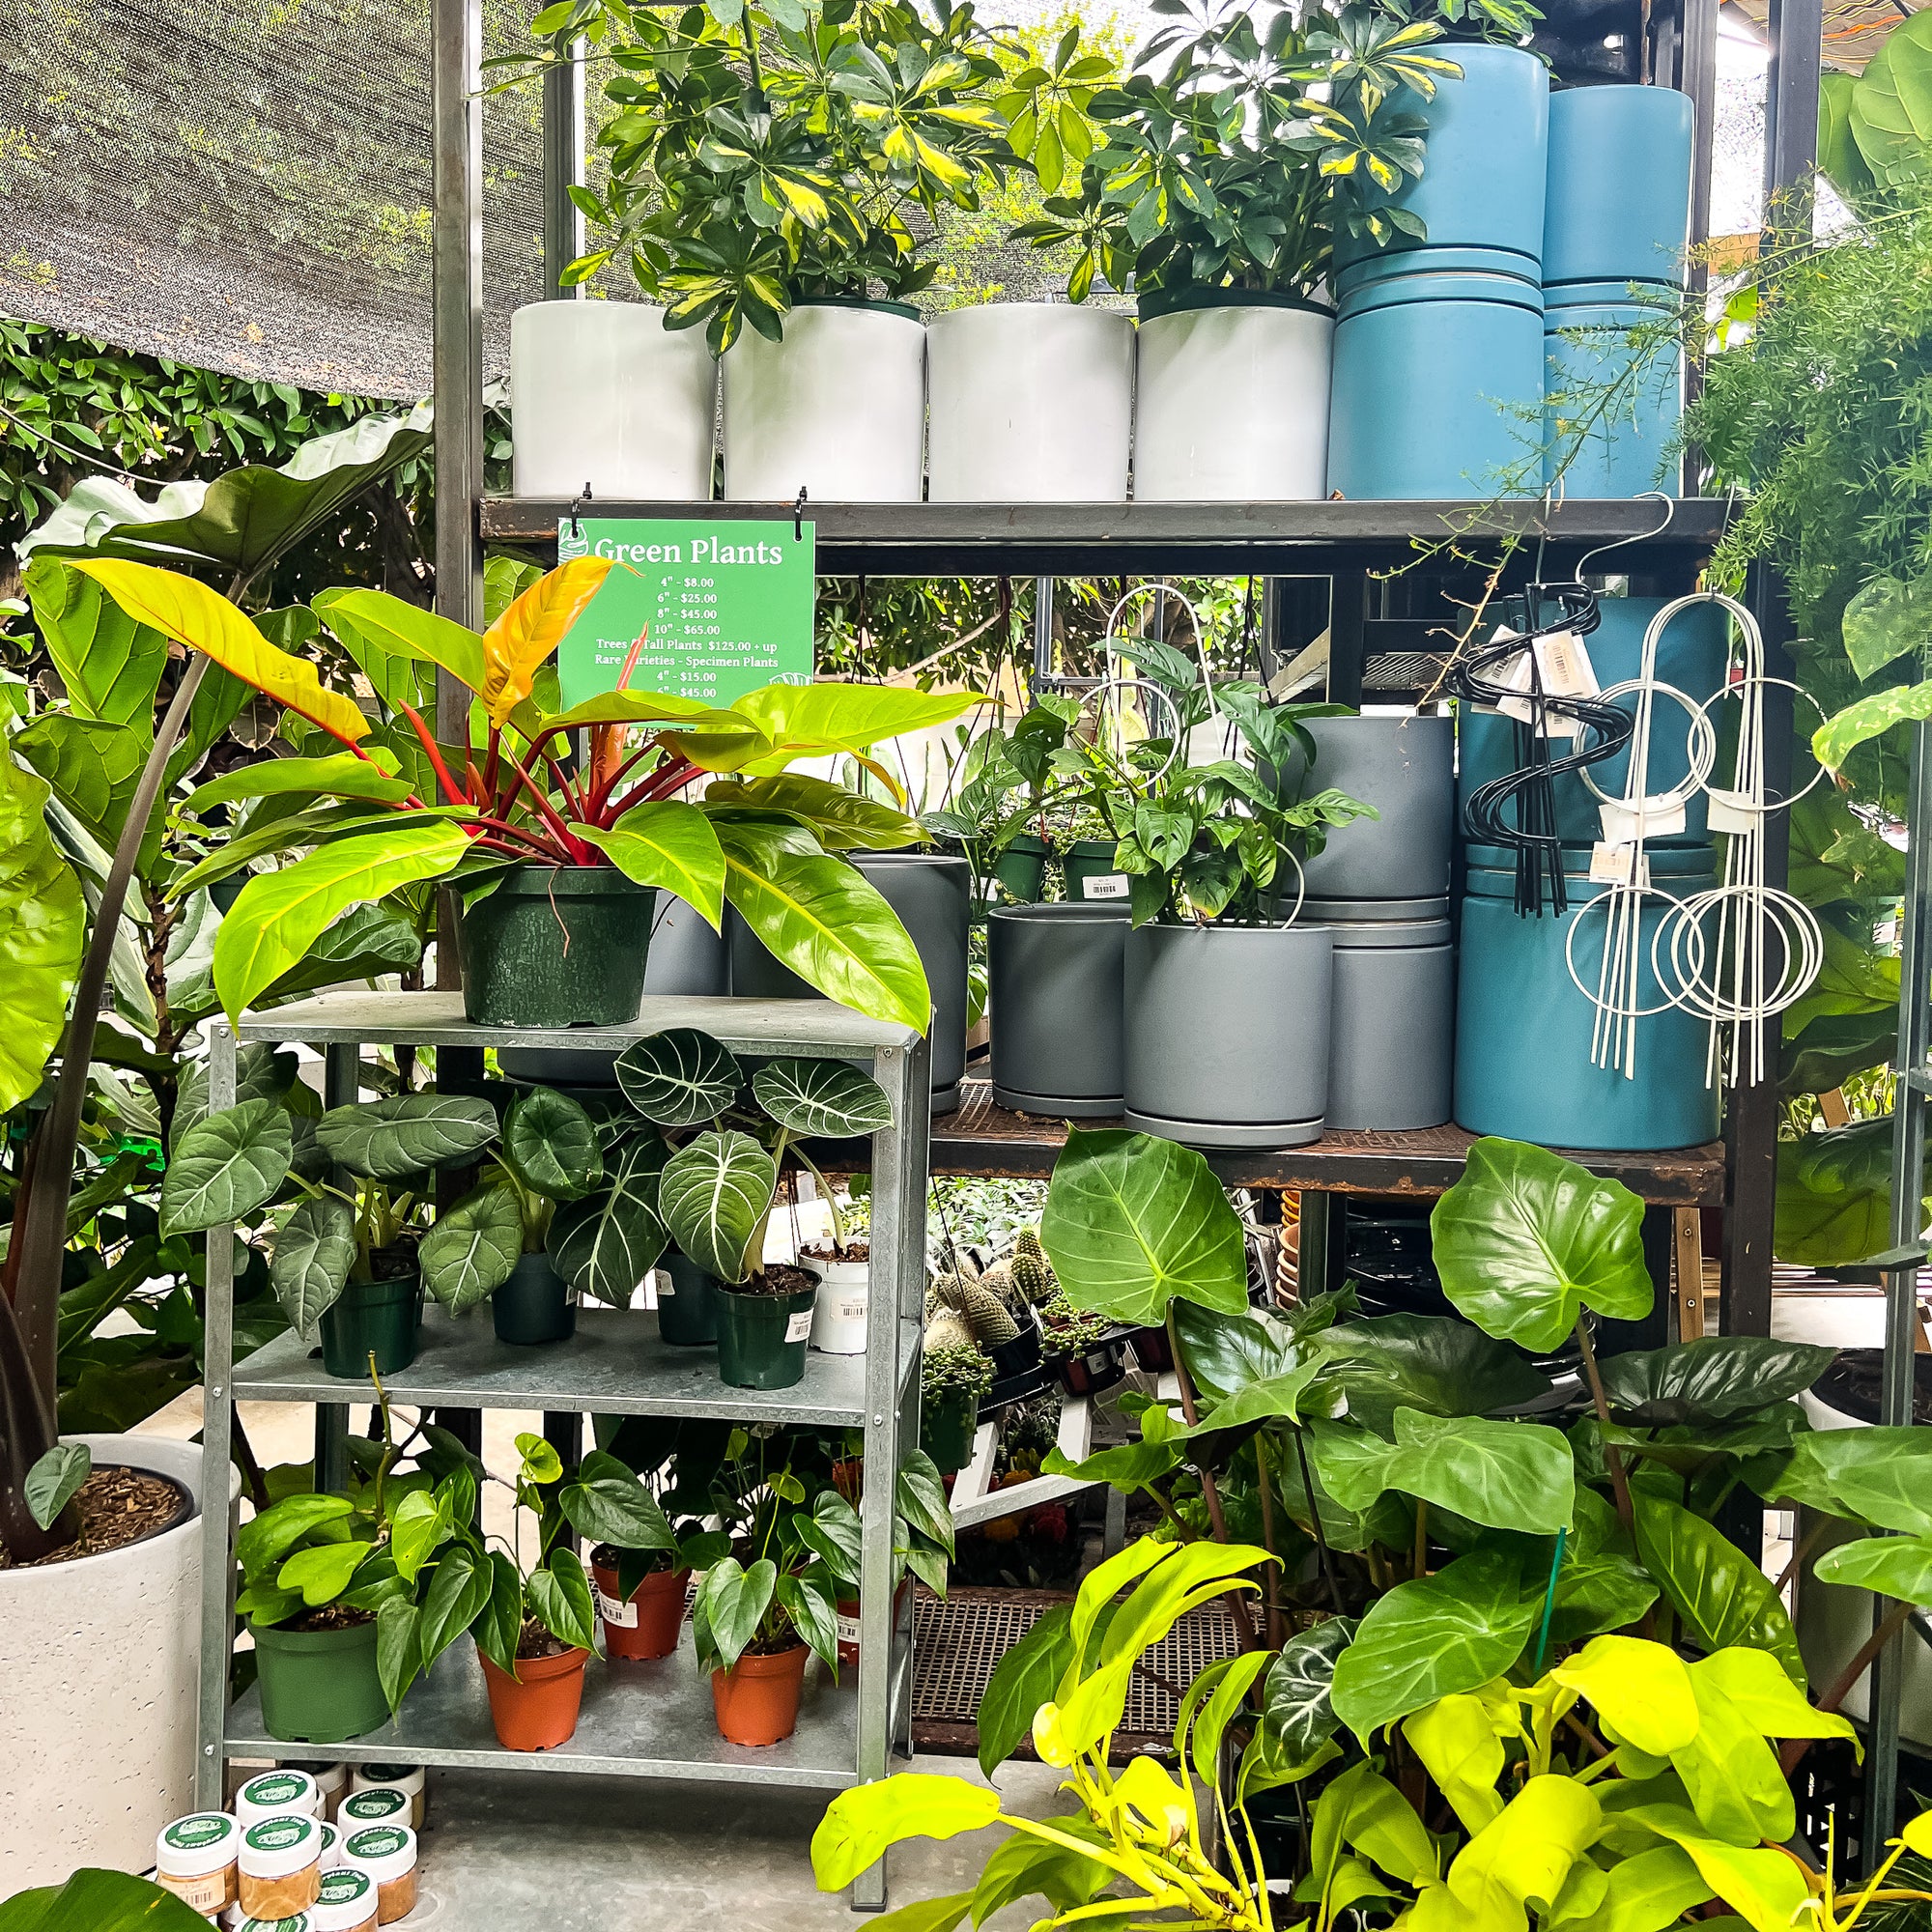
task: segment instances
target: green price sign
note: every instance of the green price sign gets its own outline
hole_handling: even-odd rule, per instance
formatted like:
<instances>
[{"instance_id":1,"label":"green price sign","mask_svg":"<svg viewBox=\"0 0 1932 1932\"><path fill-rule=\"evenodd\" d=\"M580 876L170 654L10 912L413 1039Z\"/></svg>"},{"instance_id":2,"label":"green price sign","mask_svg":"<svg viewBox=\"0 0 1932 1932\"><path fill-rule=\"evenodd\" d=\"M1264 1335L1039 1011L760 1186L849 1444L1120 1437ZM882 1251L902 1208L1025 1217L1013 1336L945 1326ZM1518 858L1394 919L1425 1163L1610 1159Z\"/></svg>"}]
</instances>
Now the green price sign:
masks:
<instances>
[{"instance_id":1,"label":"green price sign","mask_svg":"<svg viewBox=\"0 0 1932 1932\"><path fill-rule=\"evenodd\" d=\"M772 682L807 684L812 680L816 526L785 521L584 519L559 525L559 560L588 554L611 558L615 566L563 639L557 655L562 702L566 708L618 687L624 667L641 636L626 689L682 696L720 705Z\"/></svg>"}]
</instances>

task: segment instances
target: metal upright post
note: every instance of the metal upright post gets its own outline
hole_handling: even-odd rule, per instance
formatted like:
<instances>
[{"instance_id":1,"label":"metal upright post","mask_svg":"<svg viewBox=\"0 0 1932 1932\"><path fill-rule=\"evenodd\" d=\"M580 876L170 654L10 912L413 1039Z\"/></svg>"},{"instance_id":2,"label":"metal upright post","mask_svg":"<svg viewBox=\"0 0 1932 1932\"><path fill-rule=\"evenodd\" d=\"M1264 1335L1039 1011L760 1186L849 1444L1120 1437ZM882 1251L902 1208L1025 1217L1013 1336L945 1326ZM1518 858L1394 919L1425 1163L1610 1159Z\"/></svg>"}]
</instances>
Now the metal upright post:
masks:
<instances>
[{"instance_id":1,"label":"metal upright post","mask_svg":"<svg viewBox=\"0 0 1932 1932\"><path fill-rule=\"evenodd\" d=\"M584 253L584 221L568 191L584 180L584 111L583 66L586 44L582 38L558 37L555 48L558 60L545 71L542 96L544 282L547 300L582 298L582 285L564 285L562 270Z\"/></svg>"},{"instance_id":2,"label":"metal upright post","mask_svg":"<svg viewBox=\"0 0 1932 1932\"><path fill-rule=\"evenodd\" d=\"M1880 1423L1889 1427L1910 1427L1915 1421L1915 1360L1919 1269L1926 1257L1926 1233L1921 1206L1927 1139L1927 1100L1932 1089L1932 727L1921 722L1913 727L1908 821L1907 877L1901 929L1901 1001L1896 1049L1889 1252L1878 1259L1886 1265L1887 1310ZM1862 1863L1868 1875L1882 1861L1896 1811L1899 1709L1903 1685L1905 1634L1901 1629L1873 1661L1869 1681L1864 1828L1861 1833ZM1885 1599L1874 1598L1875 1620L1888 1612Z\"/></svg>"},{"instance_id":3,"label":"metal upright post","mask_svg":"<svg viewBox=\"0 0 1932 1932\"><path fill-rule=\"evenodd\" d=\"M1720 0L1682 0L1676 86L1690 98L1694 111L1688 283L1690 298L1700 309L1709 275L1700 252L1709 239L1716 111L1718 21ZM1683 496L1696 496L1701 479L1702 454L1687 448L1683 462L1680 486ZM1686 358L1685 401L1693 401L1702 387L1702 355L1694 352Z\"/></svg>"},{"instance_id":4,"label":"metal upright post","mask_svg":"<svg viewBox=\"0 0 1932 1932\"><path fill-rule=\"evenodd\" d=\"M1765 182L1767 233L1786 241L1810 239L1822 55L1823 22L1822 0L1770 0L1767 23L1771 59L1767 76Z\"/></svg>"},{"instance_id":5,"label":"metal upright post","mask_svg":"<svg viewBox=\"0 0 1932 1932\"><path fill-rule=\"evenodd\" d=\"M1036 695L1039 686L1049 683L1054 674L1053 660L1053 630L1055 580L1052 576L1037 576L1035 581L1034 641L1033 681Z\"/></svg>"},{"instance_id":6,"label":"metal upright post","mask_svg":"<svg viewBox=\"0 0 1932 1932\"><path fill-rule=\"evenodd\" d=\"M226 1727L233 1631L229 1497L233 1409L233 1229L224 1223L210 1230L206 1257L201 1525L201 1632L197 1754L195 1759L194 1803L198 1810L220 1810L223 1800L223 1743ZM211 1025L208 1103L211 1114L232 1107L236 1098L236 1040L229 1025L218 1019Z\"/></svg>"},{"instance_id":7,"label":"metal upright post","mask_svg":"<svg viewBox=\"0 0 1932 1932\"><path fill-rule=\"evenodd\" d=\"M349 1407L347 1404L317 1404L314 1435L314 1488L319 1492L346 1492L349 1486L348 1451ZM360 1049L353 1043L328 1045L325 1050L325 1105L330 1109L358 1102L360 1087ZM345 1175L339 1168L334 1176L338 1185L343 1183Z\"/></svg>"}]
</instances>

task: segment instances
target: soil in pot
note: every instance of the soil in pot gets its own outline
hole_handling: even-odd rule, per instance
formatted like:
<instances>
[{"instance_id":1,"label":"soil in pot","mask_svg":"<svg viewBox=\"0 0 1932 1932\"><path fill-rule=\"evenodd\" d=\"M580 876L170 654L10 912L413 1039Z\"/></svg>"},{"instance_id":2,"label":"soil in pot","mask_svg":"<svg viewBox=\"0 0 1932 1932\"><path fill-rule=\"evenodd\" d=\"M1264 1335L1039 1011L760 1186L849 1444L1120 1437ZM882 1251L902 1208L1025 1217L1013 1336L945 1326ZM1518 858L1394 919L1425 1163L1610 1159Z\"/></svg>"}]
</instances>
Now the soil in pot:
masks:
<instances>
[{"instance_id":1,"label":"soil in pot","mask_svg":"<svg viewBox=\"0 0 1932 1932\"><path fill-rule=\"evenodd\" d=\"M278 1627L251 1626L258 1663L264 1724L271 1737L291 1742L335 1743L362 1736L387 1720L391 1713L377 1669L377 1624L372 1614L332 1605Z\"/></svg>"},{"instance_id":2,"label":"soil in pot","mask_svg":"<svg viewBox=\"0 0 1932 1932\"><path fill-rule=\"evenodd\" d=\"M520 1346L533 1346L567 1340L576 1332L577 1307L568 1285L544 1253L521 1255L511 1275L491 1296L495 1333L498 1342Z\"/></svg>"},{"instance_id":3,"label":"soil in pot","mask_svg":"<svg viewBox=\"0 0 1932 1932\"><path fill-rule=\"evenodd\" d=\"M766 1653L745 1652L730 1670L714 1670L712 1680L716 1719L721 1736L734 1744L753 1747L772 1746L791 1736L796 1725L809 1649L794 1637L784 1648Z\"/></svg>"},{"instance_id":4,"label":"soil in pot","mask_svg":"<svg viewBox=\"0 0 1932 1932\"><path fill-rule=\"evenodd\" d=\"M620 1598L619 1552L610 1545L599 1545L591 1551L590 1564L604 1629L606 1658L635 1661L659 1659L670 1655L676 1648L683 1620L691 1571L687 1568L656 1570L645 1576L627 1600Z\"/></svg>"},{"instance_id":5,"label":"soil in pot","mask_svg":"<svg viewBox=\"0 0 1932 1932\"><path fill-rule=\"evenodd\" d=\"M473 1023L544 1028L620 1025L636 1019L642 993L656 897L656 889L638 885L612 867L566 867L532 866L510 868L492 892L463 914L462 924L466 1017Z\"/></svg>"},{"instance_id":6,"label":"soil in pot","mask_svg":"<svg viewBox=\"0 0 1932 1932\"><path fill-rule=\"evenodd\" d=\"M370 1259L377 1280L349 1282L337 1301L322 1315L319 1325L324 1367L331 1377L366 1382L372 1351L377 1372L387 1375L409 1367L416 1357L421 1308L421 1287L412 1246L379 1252Z\"/></svg>"},{"instance_id":7,"label":"soil in pot","mask_svg":"<svg viewBox=\"0 0 1932 1932\"><path fill-rule=\"evenodd\" d=\"M657 1316L661 1339L668 1345L682 1347L712 1346L718 1340L718 1300L723 1292L723 1284L684 1255L673 1250L664 1255L657 1293Z\"/></svg>"},{"instance_id":8,"label":"soil in pot","mask_svg":"<svg viewBox=\"0 0 1932 1932\"><path fill-rule=\"evenodd\" d=\"M818 1282L803 1268L781 1264L738 1286L722 1286L718 1298L718 1343L721 1378L728 1385L765 1390L793 1386L803 1378Z\"/></svg>"},{"instance_id":9,"label":"soil in pot","mask_svg":"<svg viewBox=\"0 0 1932 1932\"><path fill-rule=\"evenodd\" d=\"M479 1652L490 1701L492 1719L499 1743L509 1750L550 1749L568 1741L577 1727L589 1651L564 1645L532 1620L525 1626L516 1660L518 1675L513 1679Z\"/></svg>"},{"instance_id":10,"label":"soil in pot","mask_svg":"<svg viewBox=\"0 0 1932 1932\"><path fill-rule=\"evenodd\" d=\"M46 1567L128 1547L170 1530L193 1515L194 1501L186 1488L170 1477L123 1465L107 1465L93 1469L73 1498L81 1517L80 1534L73 1544L32 1561L15 1565L0 1540L0 1569Z\"/></svg>"}]
</instances>

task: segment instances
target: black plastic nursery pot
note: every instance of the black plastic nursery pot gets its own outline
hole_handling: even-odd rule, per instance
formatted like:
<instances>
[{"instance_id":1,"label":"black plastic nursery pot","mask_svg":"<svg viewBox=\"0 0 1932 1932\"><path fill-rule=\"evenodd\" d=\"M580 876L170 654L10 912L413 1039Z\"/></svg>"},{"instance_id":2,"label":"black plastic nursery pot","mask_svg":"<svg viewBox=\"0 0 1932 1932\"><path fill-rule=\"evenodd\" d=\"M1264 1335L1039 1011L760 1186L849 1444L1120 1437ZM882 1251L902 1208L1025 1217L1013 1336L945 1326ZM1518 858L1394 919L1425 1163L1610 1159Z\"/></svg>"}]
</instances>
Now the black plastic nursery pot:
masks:
<instances>
[{"instance_id":1,"label":"black plastic nursery pot","mask_svg":"<svg viewBox=\"0 0 1932 1932\"><path fill-rule=\"evenodd\" d=\"M545 1253L521 1255L511 1275L491 1296L495 1331L498 1341L523 1347L568 1340L575 1331L578 1311L567 1282L556 1271Z\"/></svg>"},{"instance_id":2,"label":"black plastic nursery pot","mask_svg":"<svg viewBox=\"0 0 1932 1932\"><path fill-rule=\"evenodd\" d=\"M679 1347L714 1346L719 1338L719 1302L724 1286L683 1254L672 1249L663 1257L657 1301L657 1316L661 1339L668 1345Z\"/></svg>"},{"instance_id":3,"label":"black plastic nursery pot","mask_svg":"<svg viewBox=\"0 0 1932 1932\"><path fill-rule=\"evenodd\" d=\"M378 1625L374 1619L338 1629L303 1631L250 1624L257 1660L264 1725L273 1738L296 1743L336 1743L359 1737L389 1720L389 1707L380 1680L377 1662Z\"/></svg>"},{"instance_id":4,"label":"black plastic nursery pot","mask_svg":"<svg viewBox=\"0 0 1932 1932\"><path fill-rule=\"evenodd\" d=\"M922 1406L921 1445L943 1476L953 1474L962 1469L970 1459L978 1424L978 1400L969 1389L952 1389L937 1397L925 1400Z\"/></svg>"},{"instance_id":5,"label":"black plastic nursery pot","mask_svg":"<svg viewBox=\"0 0 1932 1932\"><path fill-rule=\"evenodd\" d=\"M422 1299L420 1277L413 1273L394 1279L348 1283L336 1302L321 1317L319 1326L324 1367L331 1377L366 1382L373 1352L378 1373L390 1374L410 1366L416 1357Z\"/></svg>"},{"instance_id":6,"label":"black plastic nursery pot","mask_svg":"<svg viewBox=\"0 0 1932 1932\"><path fill-rule=\"evenodd\" d=\"M754 1293L721 1283L716 1298L720 1378L729 1386L767 1390L793 1386L803 1378L810 1338L811 1314L819 1285L812 1279L804 1287L782 1293Z\"/></svg>"},{"instance_id":7,"label":"black plastic nursery pot","mask_svg":"<svg viewBox=\"0 0 1932 1932\"><path fill-rule=\"evenodd\" d=\"M1150 1374L1165 1373L1176 1367L1171 1338L1165 1326L1156 1324L1135 1328L1128 1337L1138 1368Z\"/></svg>"},{"instance_id":8,"label":"black plastic nursery pot","mask_svg":"<svg viewBox=\"0 0 1932 1932\"><path fill-rule=\"evenodd\" d=\"M654 888L639 885L611 867L569 867L528 866L510 868L489 894L466 910L461 921L466 1016L471 1023L540 1028L623 1024L636 1019L642 994L657 895Z\"/></svg>"}]
</instances>

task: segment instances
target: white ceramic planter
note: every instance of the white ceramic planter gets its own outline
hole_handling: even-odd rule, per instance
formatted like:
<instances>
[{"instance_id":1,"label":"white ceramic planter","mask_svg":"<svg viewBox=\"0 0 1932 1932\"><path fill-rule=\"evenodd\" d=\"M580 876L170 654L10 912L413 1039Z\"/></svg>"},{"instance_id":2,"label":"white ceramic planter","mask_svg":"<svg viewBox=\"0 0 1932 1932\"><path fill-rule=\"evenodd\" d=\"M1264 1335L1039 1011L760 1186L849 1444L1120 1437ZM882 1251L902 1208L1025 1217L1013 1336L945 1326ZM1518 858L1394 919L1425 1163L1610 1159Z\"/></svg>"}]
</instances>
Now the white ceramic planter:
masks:
<instances>
[{"instance_id":1,"label":"white ceramic planter","mask_svg":"<svg viewBox=\"0 0 1932 1932\"><path fill-rule=\"evenodd\" d=\"M832 1354L858 1355L866 1352L869 1272L869 1262L838 1262L801 1257L799 1265L814 1275L822 1285L813 1307L810 1348Z\"/></svg>"},{"instance_id":2,"label":"white ceramic planter","mask_svg":"<svg viewBox=\"0 0 1932 1932\"><path fill-rule=\"evenodd\" d=\"M700 329L671 330L663 327L664 309L644 304L597 300L558 300L526 305L512 316L511 375L514 488L517 495L575 498L588 482L596 497L656 501L709 500L712 492L717 370Z\"/></svg>"},{"instance_id":3,"label":"white ceramic planter","mask_svg":"<svg viewBox=\"0 0 1932 1932\"><path fill-rule=\"evenodd\" d=\"M1155 297L1145 298L1138 338L1134 443L1134 497L1139 501L1253 501L1320 500L1325 494L1333 317L1328 311L1295 298L1216 290L1164 309Z\"/></svg>"},{"instance_id":4,"label":"white ceramic planter","mask_svg":"<svg viewBox=\"0 0 1932 1932\"><path fill-rule=\"evenodd\" d=\"M781 341L775 344L748 327L723 358L724 404L724 492L727 501L792 501L804 486L810 501L915 502L921 499L924 411L925 330L915 310L901 304L805 301L784 316Z\"/></svg>"},{"instance_id":5,"label":"white ceramic planter","mask_svg":"<svg viewBox=\"0 0 1932 1932\"><path fill-rule=\"evenodd\" d=\"M934 501L1019 502L1121 501L1126 498L1132 413L1134 337L1130 318L1106 309L1063 303L1011 303L957 309L936 317L929 327L929 497Z\"/></svg>"},{"instance_id":6,"label":"white ceramic planter","mask_svg":"<svg viewBox=\"0 0 1932 1932\"><path fill-rule=\"evenodd\" d=\"M0 1879L8 1891L62 1882L80 1865L142 1871L153 1863L156 1834L168 1821L192 1809L198 1687L201 1524L198 1514L165 1533L126 1548L46 1567L0 1571ZM72 1436L90 1448L97 1465L127 1464L173 1477L202 1497L201 1446L139 1435ZM230 1469L230 1507L240 1480Z\"/></svg>"}]
</instances>

